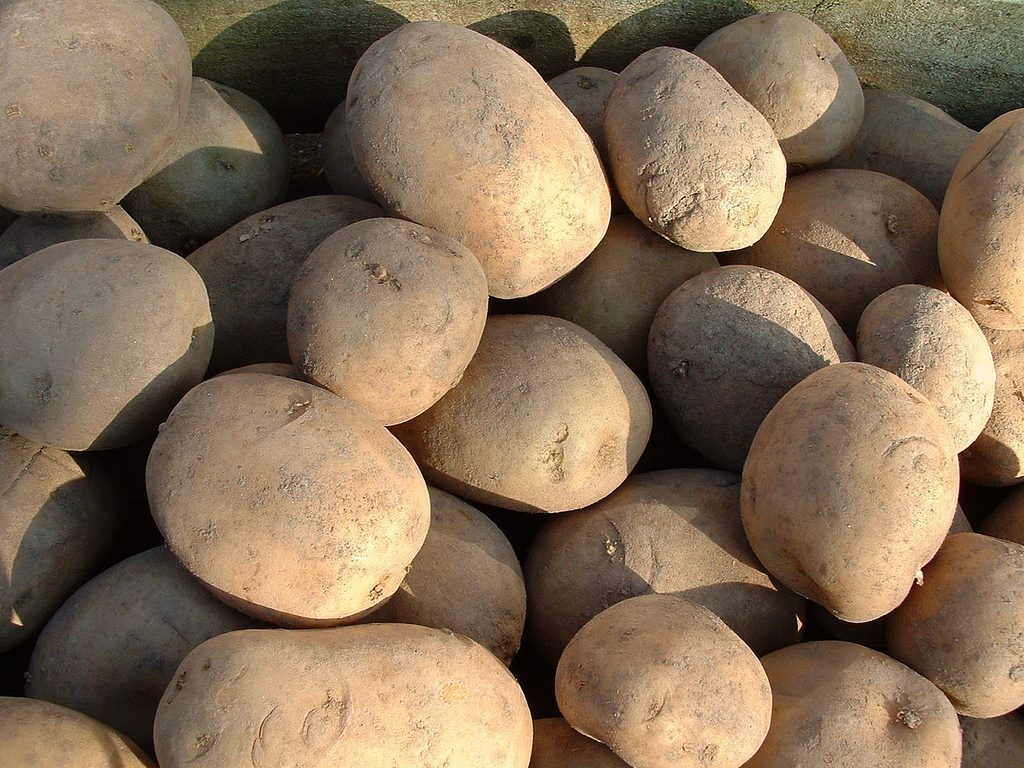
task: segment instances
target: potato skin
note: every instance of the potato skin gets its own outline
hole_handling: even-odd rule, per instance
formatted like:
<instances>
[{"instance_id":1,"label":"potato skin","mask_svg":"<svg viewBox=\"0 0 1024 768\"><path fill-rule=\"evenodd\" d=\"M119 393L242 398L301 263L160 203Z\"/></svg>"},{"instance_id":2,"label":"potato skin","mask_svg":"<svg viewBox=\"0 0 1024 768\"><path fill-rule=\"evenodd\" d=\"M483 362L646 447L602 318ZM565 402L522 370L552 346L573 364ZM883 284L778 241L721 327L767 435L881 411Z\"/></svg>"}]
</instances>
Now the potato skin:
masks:
<instances>
[{"instance_id":1,"label":"potato skin","mask_svg":"<svg viewBox=\"0 0 1024 768\"><path fill-rule=\"evenodd\" d=\"M844 621L866 622L890 612L903 601L921 567L934 556L950 528L957 501L959 473L951 435L942 417L924 397L892 373L861 363L841 363L818 370L791 389L768 414L755 437L742 475L741 514L750 545L769 572L792 590L813 600Z\"/></svg>"},{"instance_id":2,"label":"potato skin","mask_svg":"<svg viewBox=\"0 0 1024 768\"><path fill-rule=\"evenodd\" d=\"M610 191L597 151L582 127L531 66L512 51L469 29L442 22L416 22L403 25L369 47L353 70L347 94L347 126L358 170L390 215L415 221L460 241L478 257L487 275L490 295L501 298L524 297L547 287L582 261L604 236L610 215ZM437 183L445 181L444 193L439 194Z\"/></svg>"},{"instance_id":3,"label":"potato skin","mask_svg":"<svg viewBox=\"0 0 1024 768\"><path fill-rule=\"evenodd\" d=\"M161 702L155 725L156 755L162 768L236 768L295 765L349 768L441 765L447 758L448 768L528 768L533 723L523 693L502 664L478 644L455 634L413 625L373 624L306 631L252 630L228 633L203 643L185 658Z\"/></svg>"},{"instance_id":4,"label":"potato skin","mask_svg":"<svg viewBox=\"0 0 1024 768\"><path fill-rule=\"evenodd\" d=\"M556 717L533 720L533 748L529 768L629 768L629 766L602 744L574 730L563 718Z\"/></svg>"},{"instance_id":5,"label":"potato skin","mask_svg":"<svg viewBox=\"0 0 1024 768\"><path fill-rule=\"evenodd\" d=\"M46 219L19 217L0 236L0 270L32 253L59 242L83 239L125 239L145 243L151 242L134 219L118 205L105 212L84 218L61 218L55 217Z\"/></svg>"},{"instance_id":6,"label":"potato skin","mask_svg":"<svg viewBox=\"0 0 1024 768\"><path fill-rule=\"evenodd\" d=\"M1024 718L1018 712L995 718L978 718L960 717L963 736L963 755L961 768L999 768L1003 766L1024 765Z\"/></svg>"},{"instance_id":7,"label":"potato skin","mask_svg":"<svg viewBox=\"0 0 1024 768\"><path fill-rule=\"evenodd\" d=\"M978 529L979 533L1024 545L1024 487L1013 490L1002 500L982 522Z\"/></svg>"},{"instance_id":8,"label":"potato skin","mask_svg":"<svg viewBox=\"0 0 1024 768\"><path fill-rule=\"evenodd\" d=\"M347 104L343 100L331 113L323 127L321 158L325 177L330 188L335 194L352 196L370 201L374 200L373 194L360 173L353 155L347 125Z\"/></svg>"},{"instance_id":9,"label":"potato skin","mask_svg":"<svg viewBox=\"0 0 1024 768\"><path fill-rule=\"evenodd\" d=\"M597 67L577 67L548 80L548 86L570 110L590 137L602 158L606 157L606 142L604 134L604 114L607 101L617 76L615 72Z\"/></svg>"}]
</instances>

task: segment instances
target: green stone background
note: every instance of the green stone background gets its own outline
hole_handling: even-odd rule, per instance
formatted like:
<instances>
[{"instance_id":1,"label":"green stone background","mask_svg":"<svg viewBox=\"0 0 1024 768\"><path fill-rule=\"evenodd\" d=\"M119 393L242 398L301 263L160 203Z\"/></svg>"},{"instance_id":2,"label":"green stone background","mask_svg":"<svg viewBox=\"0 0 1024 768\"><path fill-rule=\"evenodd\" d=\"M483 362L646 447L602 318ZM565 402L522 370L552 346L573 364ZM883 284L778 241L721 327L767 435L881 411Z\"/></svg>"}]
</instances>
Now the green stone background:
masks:
<instances>
[{"instance_id":1,"label":"green stone background","mask_svg":"<svg viewBox=\"0 0 1024 768\"><path fill-rule=\"evenodd\" d=\"M980 128L1000 113L1024 106L1024 0L989 1L975 0L816 0L683 0L660 2L650 0L502 1L498 0L241 0L157 0L179 24L191 46L196 74L238 88L265 104L286 132L319 132L331 109L343 99L348 78L356 59L372 42L406 21L443 20L471 27L515 49L548 78L579 64L621 69L638 54L659 44L690 48L715 29L751 13L787 9L806 15L828 31L845 51L865 84L905 91L937 104L971 127Z\"/></svg>"}]
</instances>

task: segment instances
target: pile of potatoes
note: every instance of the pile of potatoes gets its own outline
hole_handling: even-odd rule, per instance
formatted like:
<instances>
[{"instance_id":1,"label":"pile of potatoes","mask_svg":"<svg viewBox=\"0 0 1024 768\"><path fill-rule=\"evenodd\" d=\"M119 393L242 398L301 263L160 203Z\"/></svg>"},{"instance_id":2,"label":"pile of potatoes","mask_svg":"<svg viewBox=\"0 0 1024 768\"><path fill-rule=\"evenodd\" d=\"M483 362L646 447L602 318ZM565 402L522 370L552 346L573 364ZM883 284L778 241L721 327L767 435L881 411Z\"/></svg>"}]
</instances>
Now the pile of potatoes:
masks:
<instances>
[{"instance_id":1,"label":"pile of potatoes","mask_svg":"<svg viewBox=\"0 0 1024 768\"><path fill-rule=\"evenodd\" d=\"M245 94L192 75L189 49L172 19L150 0L14 0L0 4L0 204L6 211L0 243L0 758L4 766L479 768L770 768L1024 766L1024 247L1024 109L1005 114L977 133L916 98L863 87L837 44L811 21L786 11L750 16L712 34L692 51L659 46L617 72L581 67L547 82L516 53L479 33L443 22L405 23L363 54L322 136L322 194L296 195L287 142L269 113Z\"/></svg>"}]
</instances>

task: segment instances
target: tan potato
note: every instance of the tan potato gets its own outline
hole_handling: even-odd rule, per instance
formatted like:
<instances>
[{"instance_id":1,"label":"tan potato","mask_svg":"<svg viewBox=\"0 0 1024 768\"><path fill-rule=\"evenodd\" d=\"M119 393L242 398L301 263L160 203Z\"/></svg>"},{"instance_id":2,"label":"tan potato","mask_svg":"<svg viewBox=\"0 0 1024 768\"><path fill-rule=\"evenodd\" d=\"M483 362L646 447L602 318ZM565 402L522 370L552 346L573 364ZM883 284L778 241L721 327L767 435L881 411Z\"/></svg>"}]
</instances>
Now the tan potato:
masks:
<instances>
[{"instance_id":1,"label":"tan potato","mask_svg":"<svg viewBox=\"0 0 1024 768\"><path fill-rule=\"evenodd\" d=\"M979 533L1024 545L1024 488L1019 488L1010 492L983 521L978 529Z\"/></svg>"},{"instance_id":2,"label":"tan potato","mask_svg":"<svg viewBox=\"0 0 1024 768\"><path fill-rule=\"evenodd\" d=\"M601 743L582 734L575 730L561 717L549 718L533 720L533 747L529 768L630 768L627 764Z\"/></svg>"},{"instance_id":3,"label":"tan potato","mask_svg":"<svg viewBox=\"0 0 1024 768\"><path fill-rule=\"evenodd\" d=\"M566 646L585 623L611 605L634 596L653 593L681 596L714 612L759 656L801 640L805 600L775 584L758 562L745 539L739 509L740 477L712 469L679 469L633 475L612 494L586 509L560 515L546 522L532 542L525 564L529 600L529 632L533 647L553 666Z\"/></svg>"},{"instance_id":4,"label":"tan potato","mask_svg":"<svg viewBox=\"0 0 1024 768\"><path fill-rule=\"evenodd\" d=\"M959 473L951 436L943 418L923 396L892 373L861 363L841 363L818 370L791 389L768 414L755 437L742 475L741 514L750 545L769 572L792 590L815 601L842 620L867 622L890 612L903 601L923 565L933 557L950 528L957 501Z\"/></svg>"},{"instance_id":5,"label":"tan potato","mask_svg":"<svg viewBox=\"0 0 1024 768\"><path fill-rule=\"evenodd\" d=\"M247 373L209 379L189 392L167 418L150 452L145 482L153 516L172 551L185 567L229 605L263 621L290 626L321 626L341 623L376 606L396 591L426 535L430 517L427 488L411 457L387 431L352 403L310 384L270 375Z\"/></svg>"},{"instance_id":6,"label":"tan potato","mask_svg":"<svg viewBox=\"0 0 1024 768\"><path fill-rule=\"evenodd\" d=\"M682 50L660 46L639 56L619 74L605 108L605 127L610 169L617 189L631 211L647 226L678 245L699 252L729 251L749 246L764 236L782 201L786 172L786 161L768 121L701 58Z\"/></svg>"},{"instance_id":7,"label":"tan potato","mask_svg":"<svg viewBox=\"0 0 1024 768\"><path fill-rule=\"evenodd\" d=\"M620 485L638 461L651 434L650 398L633 372L593 335L567 321L541 315L496 315L488 320L478 349L459 384L422 415L393 429L415 458L432 484L468 499L517 511L558 512L581 508L601 499Z\"/></svg>"},{"instance_id":8,"label":"tan potato","mask_svg":"<svg viewBox=\"0 0 1024 768\"><path fill-rule=\"evenodd\" d=\"M830 313L794 281L770 270L746 266L731 266L710 270L683 283L664 300L651 325L647 355L652 390L677 436L720 468L740 472L758 427L779 398L809 374L827 365L856 359L856 350Z\"/></svg>"},{"instance_id":9,"label":"tan potato","mask_svg":"<svg viewBox=\"0 0 1024 768\"><path fill-rule=\"evenodd\" d=\"M881 653L847 642L819 641L790 646L761 659L771 684L773 700L771 729L759 751L743 768L772 768L797 765L808 768L960 768L961 746L957 715L940 690L912 670Z\"/></svg>"},{"instance_id":10,"label":"tan potato","mask_svg":"<svg viewBox=\"0 0 1024 768\"><path fill-rule=\"evenodd\" d=\"M150 241L136 222L118 205L105 212L84 218L68 218L54 217L45 219L25 217L19 217L0 236L0 270L32 253L59 242L82 239L125 239L145 243Z\"/></svg>"},{"instance_id":11,"label":"tan potato","mask_svg":"<svg viewBox=\"0 0 1024 768\"><path fill-rule=\"evenodd\" d=\"M390 425L409 420L427 410L458 382L478 346L488 312L487 277L474 255L460 243L436 231L399 219L375 218L348 225L323 241L296 271L288 303L287 333L290 358L306 379L354 402L382 424Z\"/></svg>"},{"instance_id":12,"label":"tan potato","mask_svg":"<svg viewBox=\"0 0 1024 768\"><path fill-rule=\"evenodd\" d=\"M889 618L887 629L888 652L895 658L911 666L944 691L960 714L975 717L996 717L1024 705L1024 597L1024 545L974 533L951 536L924 570L923 580Z\"/></svg>"},{"instance_id":13,"label":"tan potato","mask_svg":"<svg viewBox=\"0 0 1024 768\"><path fill-rule=\"evenodd\" d=\"M1024 718L1018 713L995 718L976 718L960 717L963 738L963 754L961 768L999 768L1024 765Z\"/></svg>"},{"instance_id":14,"label":"tan potato","mask_svg":"<svg viewBox=\"0 0 1024 768\"><path fill-rule=\"evenodd\" d=\"M298 370L294 365L287 363L263 363L261 364L254 364L231 369L222 372L216 375L219 376L241 373L259 373L280 376L298 381L303 381L303 378Z\"/></svg>"},{"instance_id":15,"label":"tan potato","mask_svg":"<svg viewBox=\"0 0 1024 768\"><path fill-rule=\"evenodd\" d=\"M355 162L348 133L346 117L347 113L346 102L342 101L331 113L323 129L321 159L326 179L331 189L335 194L352 196L366 200L374 200L373 194L363 178Z\"/></svg>"},{"instance_id":16,"label":"tan potato","mask_svg":"<svg viewBox=\"0 0 1024 768\"><path fill-rule=\"evenodd\" d=\"M577 67L548 80L548 85L573 114L590 137L602 158L606 158L606 143L604 131L604 116L606 104L617 76L615 72L597 67Z\"/></svg>"},{"instance_id":17,"label":"tan potato","mask_svg":"<svg viewBox=\"0 0 1024 768\"><path fill-rule=\"evenodd\" d=\"M1024 190L1024 108L1001 115L983 129L960 159L952 176L943 204L938 233L938 254L943 277L950 293L972 313L981 325L1002 330L1023 329L1024 322Z\"/></svg>"},{"instance_id":18,"label":"tan potato","mask_svg":"<svg viewBox=\"0 0 1024 768\"><path fill-rule=\"evenodd\" d=\"M825 30L801 15L786 10L747 16L712 33L693 49L693 53L711 64L741 96L755 106L767 119L790 166L803 167L818 165L832 158L854 138L864 117L864 96L857 74L842 51Z\"/></svg>"},{"instance_id":19,"label":"tan potato","mask_svg":"<svg viewBox=\"0 0 1024 768\"><path fill-rule=\"evenodd\" d=\"M56 6L53 0L21 0L4 4L0 17L0 39L12 42L0 51L0 93L4 94L5 118L0 124L0 205L22 214L102 212L109 209L149 175L171 145L185 115L190 90L191 59L187 43L174 21L157 3L146 0L65 0Z\"/></svg>"},{"instance_id":20,"label":"tan potato","mask_svg":"<svg viewBox=\"0 0 1024 768\"><path fill-rule=\"evenodd\" d=\"M201 274L209 293L212 314L217 331L210 367L213 372L251 364L270 362L290 362L286 335L288 297L295 272L316 247L332 233L357 221L382 215L382 208L372 203L351 197L327 195L298 199L250 216L191 254L187 261Z\"/></svg>"},{"instance_id":21,"label":"tan potato","mask_svg":"<svg viewBox=\"0 0 1024 768\"><path fill-rule=\"evenodd\" d=\"M151 435L181 396L204 377L214 342L208 296L200 276L182 258L155 246L128 240L93 240L58 243L35 253L0 271L0 402L0 423L29 439L68 450L99 450L123 446Z\"/></svg>"},{"instance_id":22,"label":"tan potato","mask_svg":"<svg viewBox=\"0 0 1024 768\"><path fill-rule=\"evenodd\" d=\"M134 744L120 733L78 712L47 702L24 698L0 697L0 741L4 746L3 765L7 768L35 768L39 766L74 766L78 768L157 768L155 764Z\"/></svg>"},{"instance_id":23,"label":"tan potato","mask_svg":"<svg viewBox=\"0 0 1024 768\"><path fill-rule=\"evenodd\" d=\"M503 665L481 646L459 635L411 625L374 624L307 631L253 630L228 633L205 642L186 657L161 702L155 725L156 754L162 768L245 768L294 765L354 768L440 765L447 762L447 768L528 768L533 721L521 690Z\"/></svg>"},{"instance_id":24,"label":"tan potato","mask_svg":"<svg viewBox=\"0 0 1024 768\"><path fill-rule=\"evenodd\" d=\"M610 214L610 193L597 151L583 128L530 65L512 51L471 30L450 23L418 22L404 25L370 46L354 68L347 93L347 125L357 168L388 213L435 229L462 243L480 260L488 279L491 296L514 299L537 292L566 274L589 254L605 234Z\"/></svg>"},{"instance_id":25,"label":"tan potato","mask_svg":"<svg viewBox=\"0 0 1024 768\"><path fill-rule=\"evenodd\" d=\"M756 656L719 618L703 607L679 597L664 595L645 595L619 602L592 618L569 643L556 670L556 696L562 716L576 729L606 744L629 764L646 768L701 768L712 764L719 768L738 768L756 752L768 731L772 702L768 681Z\"/></svg>"},{"instance_id":26,"label":"tan potato","mask_svg":"<svg viewBox=\"0 0 1024 768\"><path fill-rule=\"evenodd\" d=\"M830 169L800 175L790 179L778 214L764 238L750 248L719 258L724 263L757 265L780 273L800 284L831 312L849 336L854 336L861 312L875 297L895 286L911 283L933 285L940 283L936 250L937 210L921 193L900 180L870 171Z\"/></svg>"},{"instance_id":27,"label":"tan potato","mask_svg":"<svg viewBox=\"0 0 1024 768\"><path fill-rule=\"evenodd\" d=\"M969 312L949 295L939 290L918 285L903 285L886 291L871 302L862 313L857 330L857 348L861 361L886 369L910 384L928 399L937 409L949 426L957 453L969 447L982 431L991 416L995 393L996 374L991 351L983 332Z\"/></svg>"}]
</instances>

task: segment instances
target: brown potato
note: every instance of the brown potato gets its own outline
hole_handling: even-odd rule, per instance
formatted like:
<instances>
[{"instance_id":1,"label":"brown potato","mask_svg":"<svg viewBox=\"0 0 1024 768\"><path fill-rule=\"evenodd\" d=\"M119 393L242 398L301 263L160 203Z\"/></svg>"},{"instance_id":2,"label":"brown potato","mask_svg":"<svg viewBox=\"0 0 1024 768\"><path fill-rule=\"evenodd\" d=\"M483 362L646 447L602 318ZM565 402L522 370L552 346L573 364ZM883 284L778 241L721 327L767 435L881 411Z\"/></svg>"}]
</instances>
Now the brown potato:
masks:
<instances>
[{"instance_id":1,"label":"brown potato","mask_svg":"<svg viewBox=\"0 0 1024 768\"><path fill-rule=\"evenodd\" d=\"M923 580L888 618L887 638L890 655L919 671L947 694L959 713L972 717L996 717L1024 705L1024 577L1024 546L973 532L951 536L924 570Z\"/></svg>"},{"instance_id":2,"label":"brown potato","mask_svg":"<svg viewBox=\"0 0 1024 768\"><path fill-rule=\"evenodd\" d=\"M995 718L960 718L963 737L963 754L961 768L999 768L1024 765L1024 718L1018 713Z\"/></svg>"},{"instance_id":3,"label":"brown potato","mask_svg":"<svg viewBox=\"0 0 1024 768\"><path fill-rule=\"evenodd\" d=\"M346 102L342 101L331 113L323 129L321 157L325 177L332 191L339 195L347 195L367 200L374 200L373 194L360 173L353 155L347 127L347 113Z\"/></svg>"},{"instance_id":4,"label":"brown potato","mask_svg":"<svg viewBox=\"0 0 1024 768\"><path fill-rule=\"evenodd\" d=\"M136 222L119 206L115 206L108 211L83 218L65 218L61 217L41 218L19 217L0 236L0 270L32 253L59 242L82 239L125 239L145 243L150 241Z\"/></svg>"},{"instance_id":5,"label":"brown potato","mask_svg":"<svg viewBox=\"0 0 1024 768\"><path fill-rule=\"evenodd\" d=\"M423 540L430 520L427 488L411 457L387 430L350 402L313 385L266 374L244 373L210 379L190 391L166 419L149 455L145 480L152 513L171 550L188 570L231 606L264 621L291 626L324 626L356 618L396 592Z\"/></svg>"},{"instance_id":6,"label":"brown potato","mask_svg":"<svg viewBox=\"0 0 1024 768\"><path fill-rule=\"evenodd\" d=\"M298 370L294 365L287 363L263 363L244 366L227 370L216 375L220 376L241 373L260 373L285 377L298 381L303 381L303 378Z\"/></svg>"},{"instance_id":7,"label":"brown potato","mask_svg":"<svg viewBox=\"0 0 1024 768\"><path fill-rule=\"evenodd\" d=\"M529 768L628 768L630 767L603 744L576 731L562 717L549 718L533 720L533 746Z\"/></svg>"},{"instance_id":8,"label":"brown potato","mask_svg":"<svg viewBox=\"0 0 1024 768\"><path fill-rule=\"evenodd\" d=\"M1024 545L1024 488L1018 488L1010 492L983 521L978 529L979 533Z\"/></svg>"},{"instance_id":9,"label":"brown potato","mask_svg":"<svg viewBox=\"0 0 1024 768\"><path fill-rule=\"evenodd\" d=\"M548 85L573 114L590 137L602 158L606 158L606 142L604 132L604 116L606 104L617 76L615 72L597 67L577 67L556 76L548 81Z\"/></svg>"}]
</instances>

